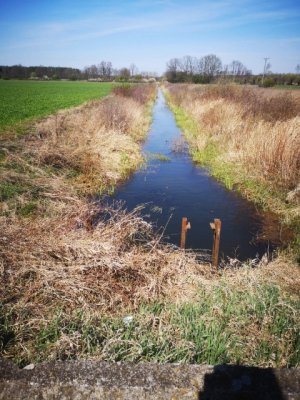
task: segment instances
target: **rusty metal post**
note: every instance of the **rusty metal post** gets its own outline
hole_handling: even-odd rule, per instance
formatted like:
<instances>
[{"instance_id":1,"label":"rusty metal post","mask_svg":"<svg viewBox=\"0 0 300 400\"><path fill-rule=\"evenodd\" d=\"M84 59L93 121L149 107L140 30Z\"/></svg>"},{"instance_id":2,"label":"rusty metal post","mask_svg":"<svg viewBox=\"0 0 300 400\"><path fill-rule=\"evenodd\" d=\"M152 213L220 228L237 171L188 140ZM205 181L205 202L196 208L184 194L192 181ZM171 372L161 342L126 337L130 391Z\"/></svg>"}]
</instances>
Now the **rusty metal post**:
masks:
<instances>
[{"instance_id":1,"label":"rusty metal post","mask_svg":"<svg viewBox=\"0 0 300 400\"><path fill-rule=\"evenodd\" d=\"M214 219L214 222L209 224L211 228L214 232L213 239L212 258L212 265L216 268L218 267L219 249L220 244L221 224L221 220L219 219Z\"/></svg>"},{"instance_id":2,"label":"rusty metal post","mask_svg":"<svg viewBox=\"0 0 300 400\"><path fill-rule=\"evenodd\" d=\"M181 233L180 248L184 249L185 248L186 238L187 230L192 228L190 222L188 222L186 217L184 217L182 218Z\"/></svg>"}]
</instances>

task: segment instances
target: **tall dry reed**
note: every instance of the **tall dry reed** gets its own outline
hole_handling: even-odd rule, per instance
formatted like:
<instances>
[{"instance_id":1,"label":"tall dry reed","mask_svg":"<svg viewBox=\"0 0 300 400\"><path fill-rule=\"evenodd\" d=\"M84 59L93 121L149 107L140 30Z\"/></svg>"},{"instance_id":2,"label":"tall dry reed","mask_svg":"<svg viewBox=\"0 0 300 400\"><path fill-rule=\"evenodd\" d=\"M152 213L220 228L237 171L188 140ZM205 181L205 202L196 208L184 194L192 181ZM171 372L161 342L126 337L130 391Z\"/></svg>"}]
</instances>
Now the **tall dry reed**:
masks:
<instances>
[{"instance_id":1,"label":"tall dry reed","mask_svg":"<svg viewBox=\"0 0 300 400\"><path fill-rule=\"evenodd\" d=\"M196 147L201 151L209 142L214 144L222 151L224 160L240 164L252 177L269 182L276 187L280 187L287 191L296 187L300 179L300 95L296 93L291 93L245 86L229 85L204 86L186 85L167 85L173 102L184 109L198 123L198 134L194 141Z\"/></svg>"}]
</instances>

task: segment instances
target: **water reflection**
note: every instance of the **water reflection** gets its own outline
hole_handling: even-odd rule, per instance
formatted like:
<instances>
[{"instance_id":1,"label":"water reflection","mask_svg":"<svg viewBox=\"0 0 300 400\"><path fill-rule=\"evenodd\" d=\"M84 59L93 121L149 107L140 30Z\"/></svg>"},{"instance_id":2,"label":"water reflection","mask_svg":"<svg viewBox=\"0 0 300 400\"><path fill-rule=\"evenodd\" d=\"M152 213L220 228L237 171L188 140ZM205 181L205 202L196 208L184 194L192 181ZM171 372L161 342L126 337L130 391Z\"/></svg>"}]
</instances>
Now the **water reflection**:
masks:
<instances>
[{"instance_id":1,"label":"water reflection","mask_svg":"<svg viewBox=\"0 0 300 400\"><path fill-rule=\"evenodd\" d=\"M194 249L210 249L212 245L212 234L209 224L215 218L220 218L222 222L221 244L220 249L222 258L237 257L241 260L262 256L265 252L272 251L285 238L286 232L282 232L276 220L272 217L260 214L253 205L234 192L229 191L209 176L206 170L195 165L191 160L187 152L187 147L179 129L176 125L173 113L167 108L163 94L159 91L153 114L153 121L149 135L144 147L144 152L148 155L152 153L163 155L169 160L161 160L156 157L149 157L146 167L135 173L128 181L121 185L115 195L113 199L125 201L126 207L130 210L141 204L145 204L144 214L145 218L156 224L157 227L165 227L165 233L164 240L179 245L181 219L184 215L191 222L192 227L187 236L187 248ZM178 151L174 152L177 147Z\"/></svg>"}]
</instances>

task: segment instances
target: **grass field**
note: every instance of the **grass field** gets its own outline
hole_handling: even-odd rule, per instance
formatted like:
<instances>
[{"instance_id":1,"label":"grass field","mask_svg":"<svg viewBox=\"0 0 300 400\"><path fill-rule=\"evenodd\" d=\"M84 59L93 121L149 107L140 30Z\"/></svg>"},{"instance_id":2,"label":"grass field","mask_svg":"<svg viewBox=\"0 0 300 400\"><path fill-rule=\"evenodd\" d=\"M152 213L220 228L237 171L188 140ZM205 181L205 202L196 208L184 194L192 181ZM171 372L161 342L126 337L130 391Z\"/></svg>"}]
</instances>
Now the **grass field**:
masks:
<instances>
[{"instance_id":1,"label":"grass field","mask_svg":"<svg viewBox=\"0 0 300 400\"><path fill-rule=\"evenodd\" d=\"M100 98L110 93L112 87L111 83L66 82L26 81L9 80L11 81L0 80L0 131L7 127L18 125L21 122L45 116L55 112L60 109L66 108L78 105L89 100Z\"/></svg>"},{"instance_id":2,"label":"grass field","mask_svg":"<svg viewBox=\"0 0 300 400\"><path fill-rule=\"evenodd\" d=\"M292 85L275 85L274 88L276 89L291 90L300 90L300 86Z\"/></svg>"}]
</instances>

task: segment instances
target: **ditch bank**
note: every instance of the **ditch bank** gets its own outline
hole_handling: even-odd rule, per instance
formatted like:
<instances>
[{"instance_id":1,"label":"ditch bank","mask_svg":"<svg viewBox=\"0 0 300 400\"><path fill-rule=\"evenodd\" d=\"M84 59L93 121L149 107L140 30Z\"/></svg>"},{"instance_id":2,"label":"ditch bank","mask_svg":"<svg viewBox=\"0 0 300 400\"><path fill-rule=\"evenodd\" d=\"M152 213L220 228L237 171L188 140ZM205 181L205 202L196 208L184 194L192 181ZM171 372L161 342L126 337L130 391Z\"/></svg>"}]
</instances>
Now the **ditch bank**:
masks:
<instances>
[{"instance_id":1,"label":"ditch bank","mask_svg":"<svg viewBox=\"0 0 300 400\"><path fill-rule=\"evenodd\" d=\"M8 361L1 360L0 365L0 400L10 399L19 400L27 398L49 400L59 399L70 400L106 399L133 400L137 399L152 400L182 400L197 399L230 400L234 399L259 400L300 400L300 369L269 369L225 365L213 366L204 365L148 364L116 363L89 361L55 362L44 363L37 366L31 365L21 370Z\"/></svg>"},{"instance_id":2,"label":"ditch bank","mask_svg":"<svg viewBox=\"0 0 300 400\"><path fill-rule=\"evenodd\" d=\"M174 112L177 124L181 127L190 146L190 152L194 162L206 168L211 176L220 182L229 190L233 190L258 207L269 220L276 221L276 227L291 232L286 240L296 251L300 242L300 206L299 187L300 143L299 126L300 95L283 92L232 84L207 85L169 84L165 88L171 110ZM272 224L267 224L269 232L273 232Z\"/></svg>"}]
</instances>

